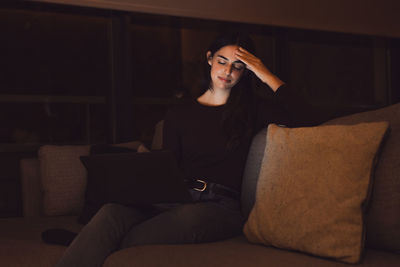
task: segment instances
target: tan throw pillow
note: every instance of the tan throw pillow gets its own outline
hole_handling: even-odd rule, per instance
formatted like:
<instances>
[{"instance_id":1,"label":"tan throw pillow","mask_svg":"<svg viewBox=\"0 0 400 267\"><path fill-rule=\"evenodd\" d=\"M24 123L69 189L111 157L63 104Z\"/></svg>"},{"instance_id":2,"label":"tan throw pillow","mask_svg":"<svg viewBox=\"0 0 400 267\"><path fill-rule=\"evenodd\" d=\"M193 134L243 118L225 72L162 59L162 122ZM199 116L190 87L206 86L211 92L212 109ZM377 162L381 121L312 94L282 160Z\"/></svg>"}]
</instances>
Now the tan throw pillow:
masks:
<instances>
[{"instance_id":1,"label":"tan throw pillow","mask_svg":"<svg viewBox=\"0 0 400 267\"><path fill-rule=\"evenodd\" d=\"M80 160L80 156L88 156L90 152L90 145L44 145L39 150L38 154L40 165L40 180L43 193L43 206L42 211L44 215L48 216L71 215L78 215L82 210L85 198L85 193L87 182L87 172ZM113 146L135 149L139 152L145 152L149 150L139 141L130 142L115 144Z\"/></svg>"},{"instance_id":2,"label":"tan throw pillow","mask_svg":"<svg viewBox=\"0 0 400 267\"><path fill-rule=\"evenodd\" d=\"M86 170L80 160L80 156L89 155L90 145L74 146L45 145L40 148L38 153L40 164L40 176L43 195L43 214L47 216L78 214L82 208L84 201L84 194L87 181L86 176Z\"/></svg>"},{"instance_id":3,"label":"tan throw pillow","mask_svg":"<svg viewBox=\"0 0 400 267\"><path fill-rule=\"evenodd\" d=\"M370 191L370 183L381 142L388 128L388 122L378 122L376 123L365 123L349 126L328 126L297 128L282 128L272 124L268 128L266 147L259 178L256 195L256 202L244 227L244 233L249 241L286 249L301 251L311 254L335 259L349 263L356 263L360 261L364 245L363 211Z\"/></svg>"}]
</instances>

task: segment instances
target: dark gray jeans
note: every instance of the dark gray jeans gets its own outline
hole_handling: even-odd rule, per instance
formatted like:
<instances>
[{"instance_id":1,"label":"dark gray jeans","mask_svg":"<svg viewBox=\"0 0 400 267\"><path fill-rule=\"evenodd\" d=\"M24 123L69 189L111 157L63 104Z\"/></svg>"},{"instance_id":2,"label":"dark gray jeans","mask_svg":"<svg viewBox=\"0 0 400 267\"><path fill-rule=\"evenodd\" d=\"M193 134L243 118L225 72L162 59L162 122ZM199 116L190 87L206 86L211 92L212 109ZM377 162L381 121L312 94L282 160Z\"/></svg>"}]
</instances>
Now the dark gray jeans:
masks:
<instances>
[{"instance_id":1,"label":"dark gray jeans","mask_svg":"<svg viewBox=\"0 0 400 267\"><path fill-rule=\"evenodd\" d=\"M138 245L151 244L177 244L209 242L230 238L241 233L244 221L240 211L239 201L221 196L198 192L193 190L191 195L199 202L184 204L158 205L159 212L155 215L148 215L136 209L116 204L105 204L82 230L67 249L65 253L56 266L61 267L88 267L101 266L108 255L117 250Z\"/></svg>"}]
</instances>

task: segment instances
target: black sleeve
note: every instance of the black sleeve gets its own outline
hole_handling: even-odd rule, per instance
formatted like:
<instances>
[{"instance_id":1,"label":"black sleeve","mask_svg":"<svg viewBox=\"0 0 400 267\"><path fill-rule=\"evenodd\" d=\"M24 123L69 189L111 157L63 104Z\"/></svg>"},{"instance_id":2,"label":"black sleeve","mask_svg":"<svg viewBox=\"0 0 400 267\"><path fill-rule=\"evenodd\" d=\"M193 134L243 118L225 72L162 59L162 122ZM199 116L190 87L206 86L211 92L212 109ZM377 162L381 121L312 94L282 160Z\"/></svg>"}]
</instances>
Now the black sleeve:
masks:
<instances>
[{"instance_id":1,"label":"black sleeve","mask_svg":"<svg viewBox=\"0 0 400 267\"><path fill-rule=\"evenodd\" d=\"M181 159L181 142L178 119L178 114L175 110L171 109L167 111L164 121L163 130L163 149L172 151L176 158L179 163Z\"/></svg>"},{"instance_id":2,"label":"black sleeve","mask_svg":"<svg viewBox=\"0 0 400 267\"><path fill-rule=\"evenodd\" d=\"M287 120L287 125L290 127L315 126L323 122L329 118L327 111L316 108L306 101L305 97L300 94L298 90L296 90L288 85L284 84L276 91L274 95L274 99L275 105L280 106L286 116Z\"/></svg>"},{"instance_id":3,"label":"black sleeve","mask_svg":"<svg viewBox=\"0 0 400 267\"><path fill-rule=\"evenodd\" d=\"M273 123L280 125L284 125L289 126L290 124L290 119L285 109L280 105L274 99L258 97L256 98L255 109L256 116L255 125L255 133L268 126L268 124Z\"/></svg>"},{"instance_id":4,"label":"black sleeve","mask_svg":"<svg viewBox=\"0 0 400 267\"><path fill-rule=\"evenodd\" d=\"M333 117L328 110L322 110L311 105L306 101L305 97L301 95L298 91L286 84L285 84L277 89L277 91L268 97L263 99L258 99L256 107L257 117L256 130L259 130L267 125L267 124L272 123L284 125L290 127L295 127L316 126ZM260 83L258 89L272 91L265 83Z\"/></svg>"}]
</instances>

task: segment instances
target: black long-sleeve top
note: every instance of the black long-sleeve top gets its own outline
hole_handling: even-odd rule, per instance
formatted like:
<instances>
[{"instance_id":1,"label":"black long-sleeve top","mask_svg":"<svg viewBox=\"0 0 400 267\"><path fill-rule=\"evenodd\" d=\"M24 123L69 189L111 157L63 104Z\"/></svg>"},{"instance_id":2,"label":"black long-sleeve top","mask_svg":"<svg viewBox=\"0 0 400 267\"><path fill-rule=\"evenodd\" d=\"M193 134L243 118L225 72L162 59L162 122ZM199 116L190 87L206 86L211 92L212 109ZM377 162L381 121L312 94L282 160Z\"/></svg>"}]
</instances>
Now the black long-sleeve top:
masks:
<instances>
[{"instance_id":1,"label":"black long-sleeve top","mask_svg":"<svg viewBox=\"0 0 400 267\"><path fill-rule=\"evenodd\" d=\"M226 146L227 138L222 129L221 124L223 112L226 107L225 105L217 106L209 106L203 105L194 100L191 103L175 107L168 111L165 118L163 132L163 148L172 151L175 155L186 179L199 179L211 182L219 183L239 191L241 186L243 172L252 137L242 138L240 145L235 150L228 150ZM275 94L273 100L268 100L257 98L256 103L255 133L271 123L282 124L291 126L294 117L299 114L296 110L298 105L296 97L288 86L282 86Z\"/></svg>"}]
</instances>

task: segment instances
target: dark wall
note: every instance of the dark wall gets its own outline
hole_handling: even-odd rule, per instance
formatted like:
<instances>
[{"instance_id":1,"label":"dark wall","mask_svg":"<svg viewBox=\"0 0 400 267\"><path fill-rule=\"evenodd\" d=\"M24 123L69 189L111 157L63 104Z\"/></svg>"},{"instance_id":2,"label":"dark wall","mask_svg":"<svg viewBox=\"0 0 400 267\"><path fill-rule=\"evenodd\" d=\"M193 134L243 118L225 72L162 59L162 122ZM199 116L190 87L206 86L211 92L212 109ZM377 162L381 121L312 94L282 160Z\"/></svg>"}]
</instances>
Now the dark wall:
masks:
<instances>
[{"instance_id":1,"label":"dark wall","mask_svg":"<svg viewBox=\"0 0 400 267\"><path fill-rule=\"evenodd\" d=\"M390 42L390 62L391 66L390 77L392 92L392 102L395 103L400 102L400 39L392 39Z\"/></svg>"}]
</instances>

